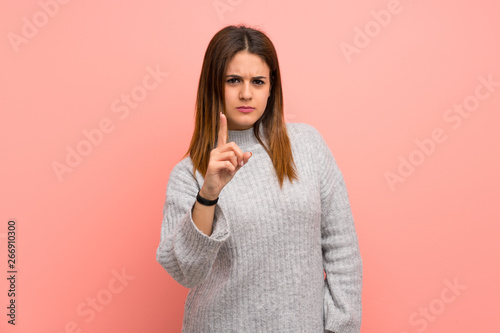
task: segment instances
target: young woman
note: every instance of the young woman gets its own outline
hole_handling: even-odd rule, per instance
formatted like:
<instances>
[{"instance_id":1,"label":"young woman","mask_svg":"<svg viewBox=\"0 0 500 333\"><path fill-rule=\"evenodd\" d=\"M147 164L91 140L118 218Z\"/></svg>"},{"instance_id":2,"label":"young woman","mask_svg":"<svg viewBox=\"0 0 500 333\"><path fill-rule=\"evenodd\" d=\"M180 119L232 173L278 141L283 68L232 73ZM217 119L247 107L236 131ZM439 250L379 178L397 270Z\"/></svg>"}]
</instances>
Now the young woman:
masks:
<instances>
[{"instance_id":1,"label":"young woman","mask_svg":"<svg viewBox=\"0 0 500 333\"><path fill-rule=\"evenodd\" d=\"M282 87L277 55L273 44L263 32L246 26L228 26L219 31L210 41L204 58L197 95L195 129L188 152L171 171L167 187L160 241L156 259L178 283L190 289L185 303L182 333L260 332L341 333L360 332L361 319L362 261L345 183L333 156L322 136L314 127L305 123L284 123Z\"/></svg>"}]
</instances>

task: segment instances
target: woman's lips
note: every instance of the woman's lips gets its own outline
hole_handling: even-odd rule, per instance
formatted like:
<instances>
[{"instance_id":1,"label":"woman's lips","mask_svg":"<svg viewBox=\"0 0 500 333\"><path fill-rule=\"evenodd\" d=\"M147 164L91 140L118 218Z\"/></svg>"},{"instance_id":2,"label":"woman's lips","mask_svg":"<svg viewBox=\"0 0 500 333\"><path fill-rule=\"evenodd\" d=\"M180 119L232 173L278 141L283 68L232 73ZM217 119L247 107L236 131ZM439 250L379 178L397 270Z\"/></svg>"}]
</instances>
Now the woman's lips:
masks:
<instances>
[{"instance_id":1,"label":"woman's lips","mask_svg":"<svg viewBox=\"0 0 500 333\"><path fill-rule=\"evenodd\" d=\"M251 112L255 109L254 108L239 107L237 108L240 112L247 113Z\"/></svg>"}]
</instances>

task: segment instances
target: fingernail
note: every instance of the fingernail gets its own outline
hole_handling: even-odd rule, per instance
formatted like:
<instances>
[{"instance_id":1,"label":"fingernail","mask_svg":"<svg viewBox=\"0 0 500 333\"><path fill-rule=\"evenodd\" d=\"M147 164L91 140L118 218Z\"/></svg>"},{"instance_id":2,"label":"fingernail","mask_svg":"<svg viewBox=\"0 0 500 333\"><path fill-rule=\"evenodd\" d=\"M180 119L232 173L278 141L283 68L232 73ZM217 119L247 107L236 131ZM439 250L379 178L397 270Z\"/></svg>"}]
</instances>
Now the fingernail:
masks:
<instances>
[{"instance_id":1,"label":"fingernail","mask_svg":"<svg viewBox=\"0 0 500 333\"><path fill-rule=\"evenodd\" d=\"M240 163L240 166L243 166L244 164L243 159Z\"/></svg>"}]
</instances>

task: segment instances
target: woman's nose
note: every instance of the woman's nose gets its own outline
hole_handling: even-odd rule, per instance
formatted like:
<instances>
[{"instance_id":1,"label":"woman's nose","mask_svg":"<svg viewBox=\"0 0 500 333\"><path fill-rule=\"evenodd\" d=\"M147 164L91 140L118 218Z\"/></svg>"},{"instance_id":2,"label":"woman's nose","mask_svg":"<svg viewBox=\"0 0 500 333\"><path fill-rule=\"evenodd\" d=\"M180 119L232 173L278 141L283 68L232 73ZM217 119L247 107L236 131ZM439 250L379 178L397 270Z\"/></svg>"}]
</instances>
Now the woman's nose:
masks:
<instances>
[{"instance_id":1,"label":"woman's nose","mask_svg":"<svg viewBox=\"0 0 500 333\"><path fill-rule=\"evenodd\" d=\"M245 99L249 99L253 96L252 95L250 87L250 83L244 83L242 86L240 93L240 98Z\"/></svg>"}]
</instances>

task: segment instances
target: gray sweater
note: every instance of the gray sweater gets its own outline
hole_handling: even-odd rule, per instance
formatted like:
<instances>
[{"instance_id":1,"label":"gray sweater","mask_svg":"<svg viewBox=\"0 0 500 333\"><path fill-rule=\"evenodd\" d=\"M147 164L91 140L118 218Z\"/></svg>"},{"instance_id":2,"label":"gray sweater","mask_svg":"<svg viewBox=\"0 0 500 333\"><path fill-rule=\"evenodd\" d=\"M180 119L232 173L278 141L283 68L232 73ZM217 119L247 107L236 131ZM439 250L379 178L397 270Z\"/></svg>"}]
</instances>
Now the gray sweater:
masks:
<instances>
[{"instance_id":1,"label":"gray sweater","mask_svg":"<svg viewBox=\"0 0 500 333\"><path fill-rule=\"evenodd\" d=\"M177 282L190 289L184 306L183 333L276 332L299 333L322 333L326 332L347 333L360 332L361 317L362 264L356 233L344 179L329 148L320 133L313 126L303 123L286 123L299 180L292 184L286 177L281 190L270 158L253 133L253 129L228 132L228 142L233 141L245 152L253 152L252 157L222 190L215 208L213 231L210 237L199 231L192 219L192 209L204 180L198 171L193 179L191 160L189 156L180 161L171 171L167 187L160 241L156 259Z\"/></svg>"}]
</instances>

